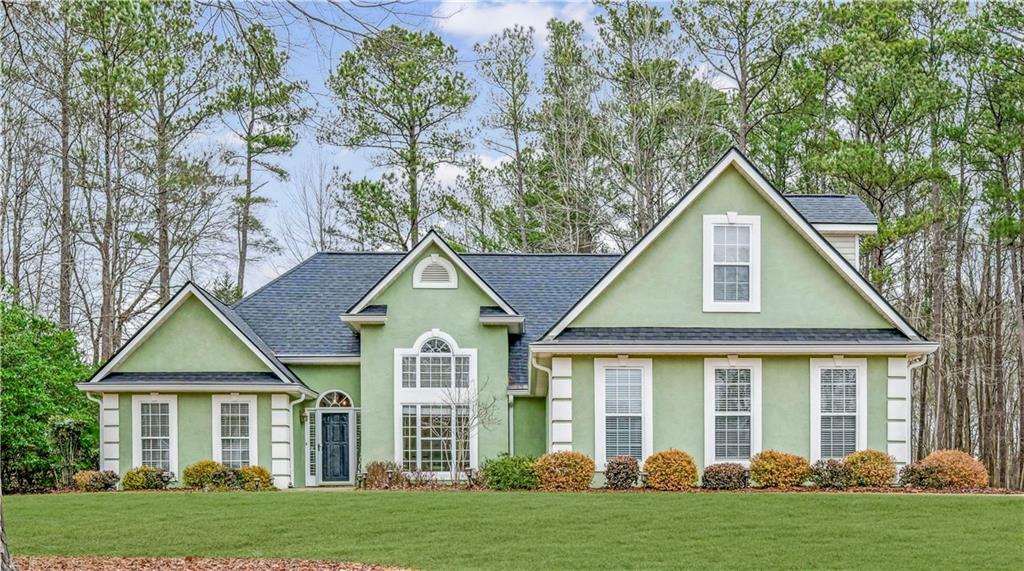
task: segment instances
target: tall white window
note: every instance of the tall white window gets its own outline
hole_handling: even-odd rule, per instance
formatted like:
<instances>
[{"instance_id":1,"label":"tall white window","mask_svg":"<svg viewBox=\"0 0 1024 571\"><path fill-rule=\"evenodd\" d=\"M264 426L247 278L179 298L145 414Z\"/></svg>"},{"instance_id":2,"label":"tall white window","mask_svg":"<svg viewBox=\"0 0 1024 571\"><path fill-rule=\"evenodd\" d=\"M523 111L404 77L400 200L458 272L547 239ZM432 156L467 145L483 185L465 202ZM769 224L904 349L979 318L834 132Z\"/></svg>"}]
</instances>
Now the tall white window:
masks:
<instances>
[{"instance_id":1,"label":"tall white window","mask_svg":"<svg viewBox=\"0 0 1024 571\"><path fill-rule=\"evenodd\" d=\"M435 329L420 336L412 349L395 349L395 459L406 471L430 474L438 478L452 477L476 467L476 430L472 421L477 407L476 349L461 348L451 336Z\"/></svg>"},{"instance_id":2,"label":"tall white window","mask_svg":"<svg viewBox=\"0 0 1024 571\"><path fill-rule=\"evenodd\" d=\"M213 437L214 459L230 467L239 468L257 464L257 434L256 430L257 416L257 398L253 395L214 395L212 399L213 411Z\"/></svg>"},{"instance_id":3,"label":"tall white window","mask_svg":"<svg viewBox=\"0 0 1024 571\"><path fill-rule=\"evenodd\" d=\"M866 359L811 359L811 375L812 459L840 459L855 451L866 448Z\"/></svg>"},{"instance_id":4,"label":"tall white window","mask_svg":"<svg viewBox=\"0 0 1024 571\"><path fill-rule=\"evenodd\" d=\"M705 359L705 465L721 462L747 463L761 449L761 359Z\"/></svg>"},{"instance_id":5,"label":"tall white window","mask_svg":"<svg viewBox=\"0 0 1024 571\"><path fill-rule=\"evenodd\" d=\"M731 212L725 215L704 215L703 295L705 311L738 312L760 312L760 218L756 216L742 216Z\"/></svg>"},{"instance_id":6,"label":"tall white window","mask_svg":"<svg viewBox=\"0 0 1024 571\"><path fill-rule=\"evenodd\" d=\"M603 470L608 459L618 456L632 456L642 463L652 452L653 437L652 400L652 361L648 359L623 359L595 359L595 444L598 470Z\"/></svg>"},{"instance_id":7,"label":"tall white window","mask_svg":"<svg viewBox=\"0 0 1024 571\"><path fill-rule=\"evenodd\" d=\"M133 412L133 466L148 466L176 473L177 469L177 424L176 395L135 395L132 400Z\"/></svg>"}]
</instances>

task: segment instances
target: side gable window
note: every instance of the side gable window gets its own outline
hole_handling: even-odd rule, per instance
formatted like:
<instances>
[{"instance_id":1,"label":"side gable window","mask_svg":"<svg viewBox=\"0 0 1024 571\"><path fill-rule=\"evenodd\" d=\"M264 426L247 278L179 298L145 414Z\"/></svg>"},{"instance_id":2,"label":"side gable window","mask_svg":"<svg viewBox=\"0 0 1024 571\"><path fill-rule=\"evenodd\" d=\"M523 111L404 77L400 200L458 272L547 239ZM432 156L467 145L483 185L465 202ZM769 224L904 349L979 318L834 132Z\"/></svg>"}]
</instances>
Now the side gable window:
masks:
<instances>
[{"instance_id":1,"label":"side gable window","mask_svg":"<svg viewBox=\"0 0 1024 571\"><path fill-rule=\"evenodd\" d=\"M724 215L705 215L703 219L703 308L704 312L760 312L760 217L730 212Z\"/></svg>"},{"instance_id":2,"label":"side gable window","mask_svg":"<svg viewBox=\"0 0 1024 571\"><path fill-rule=\"evenodd\" d=\"M433 254L420 261L415 267L413 277L413 287L419 289L452 289L457 288L457 273L452 263L437 254Z\"/></svg>"}]
</instances>

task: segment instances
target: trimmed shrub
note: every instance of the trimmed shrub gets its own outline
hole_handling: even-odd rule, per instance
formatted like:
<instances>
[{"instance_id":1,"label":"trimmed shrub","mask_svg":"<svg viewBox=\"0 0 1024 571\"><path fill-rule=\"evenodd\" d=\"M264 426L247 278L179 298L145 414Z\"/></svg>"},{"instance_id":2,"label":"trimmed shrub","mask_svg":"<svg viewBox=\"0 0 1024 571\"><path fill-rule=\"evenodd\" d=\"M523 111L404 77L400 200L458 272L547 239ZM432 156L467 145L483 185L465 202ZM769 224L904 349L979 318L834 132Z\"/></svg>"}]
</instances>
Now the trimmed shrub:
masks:
<instances>
[{"instance_id":1,"label":"trimmed shrub","mask_svg":"<svg viewBox=\"0 0 1024 571\"><path fill-rule=\"evenodd\" d=\"M83 470L74 474L73 480L76 490L83 492L98 492L115 490L117 486L119 479L118 475L112 471Z\"/></svg>"},{"instance_id":2,"label":"trimmed shrub","mask_svg":"<svg viewBox=\"0 0 1024 571\"><path fill-rule=\"evenodd\" d=\"M212 486L212 479L214 475L224 469L224 465L213 460L208 459L198 461L186 467L182 472L182 481L183 485L190 488L203 489L210 489Z\"/></svg>"},{"instance_id":3,"label":"trimmed shrub","mask_svg":"<svg viewBox=\"0 0 1024 571\"><path fill-rule=\"evenodd\" d=\"M534 470L537 476L539 489L546 491L583 491L589 489L592 481L595 468L594 461L584 454L572 451L561 451L542 455L534 463Z\"/></svg>"},{"instance_id":4,"label":"trimmed shrub","mask_svg":"<svg viewBox=\"0 0 1024 571\"><path fill-rule=\"evenodd\" d=\"M392 461L373 461L366 464L365 476L363 483L363 487L367 489L377 489L404 488L408 486L408 481L400 466L396 463Z\"/></svg>"},{"instance_id":5,"label":"trimmed shrub","mask_svg":"<svg viewBox=\"0 0 1024 571\"><path fill-rule=\"evenodd\" d=\"M945 486L939 467L934 465L924 465L920 462L916 462L905 466L901 469L899 476L899 484L906 487L935 489L941 488Z\"/></svg>"},{"instance_id":6,"label":"trimmed shrub","mask_svg":"<svg viewBox=\"0 0 1024 571\"><path fill-rule=\"evenodd\" d=\"M244 466L238 470L242 489L246 491L269 491L276 490L271 473L267 468L259 465Z\"/></svg>"},{"instance_id":7,"label":"trimmed shrub","mask_svg":"<svg viewBox=\"0 0 1024 571\"><path fill-rule=\"evenodd\" d=\"M811 471L809 463L806 459L798 455L772 450L768 450L755 455L752 459L751 464L750 477L761 487L784 489L802 484L808 477Z\"/></svg>"},{"instance_id":8,"label":"trimmed shrub","mask_svg":"<svg viewBox=\"0 0 1024 571\"><path fill-rule=\"evenodd\" d=\"M988 486L989 480L989 474L983 464L965 452L958 450L937 450L928 455L921 463L926 466L932 466L936 467L945 487L958 488L983 488Z\"/></svg>"},{"instance_id":9,"label":"trimmed shrub","mask_svg":"<svg viewBox=\"0 0 1024 571\"><path fill-rule=\"evenodd\" d=\"M811 468L810 479L817 487L825 489L844 489L850 486L853 480L850 468L842 461L834 459L818 460Z\"/></svg>"},{"instance_id":10,"label":"trimmed shrub","mask_svg":"<svg viewBox=\"0 0 1024 571\"><path fill-rule=\"evenodd\" d=\"M735 463L720 463L706 467L701 478L701 484L703 488L709 489L732 490L745 488L749 486L749 470L741 464Z\"/></svg>"},{"instance_id":11,"label":"trimmed shrub","mask_svg":"<svg viewBox=\"0 0 1024 571\"><path fill-rule=\"evenodd\" d=\"M697 469L692 457L686 452L673 448L652 454L644 461L644 469L647 475L645 485L650 489L677 491L693 487L697 481Z\"/></svg>"},{"instance_id":12,"label":"trimmed shrub","mask_svg":"<svg viewBox=\"0 0 1024 571\"><path fill-rule=\"evenodd\" d=\"M849 470L851 485L870 487L886 487L892 485L896 478L896 471L895 460L886 453L876 450L862 450L851 453L842 461Z\"/></svg>"},{"instance_id":13,"label":"trimmed shrub","mask_svg":"<svg viewBox=\"0 0 1024 571\"><path fill-rule=\"evenodd\" d=\"M606 485L608 488L621 490L632 488L637 482L640 472L638 460L631 456L616 456L607 461L605 472Z\"/></svg>"},{"instance_id":14,"label":"trimmed shrub","mask_svg":"<svg viewBox=\"0 0 1024 571\"><path fill-rule=\"evenodd\" d=\"M537 476L534 470L534 458L523 455L516 455L502 454L497 457L486 460L481 469L481 480L485 486L493 490L514 490L518 489L527 490L537 489L538 481Z\"/></svg>"},{"instance_id":15,"label":"trimmed shrub","mask_svg":"<svg viewBox=\"0 0 1024 571\"><path fill-rule=\"evenodd\" d=\"M155 490L166 489L170 483L174 480L174 476L170 472L162 470L149 466L141 466L132 469L125 473L120 484L123 490Z\"/></svg>"},{"instance_id":16,"label":"trimmed shrub","mask_svg":"<svg viewBox=\"0 0 1024 571\"><path fill-rule=\"evenodd\" d=\"M238 490L242 488L242 479L240 470L223 465L220 465L219 469L211 474L208 489L216 491L225 491Z\"/></svg>"}]
</instances>

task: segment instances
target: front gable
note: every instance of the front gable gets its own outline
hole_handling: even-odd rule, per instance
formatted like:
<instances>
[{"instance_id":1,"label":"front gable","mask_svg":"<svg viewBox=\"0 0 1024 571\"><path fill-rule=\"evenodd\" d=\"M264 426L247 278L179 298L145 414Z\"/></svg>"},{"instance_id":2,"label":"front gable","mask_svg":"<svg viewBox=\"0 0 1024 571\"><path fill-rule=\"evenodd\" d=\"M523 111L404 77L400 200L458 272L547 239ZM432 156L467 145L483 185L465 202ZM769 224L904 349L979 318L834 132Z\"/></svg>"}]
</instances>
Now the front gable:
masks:
<instances>
[{"instance_id":1,"label":"front gable","mask_svg":"<svg viewBox=\"0 0 1024 571\"><path fill-rule=\"evenodd\" d=\"M898 328L911 339L919 336L823 238L735 150L726 155L643 240L636 245L546 336L551 340L568 327L807 328ZM724 217L730 212L760 221L760 307L745 311L712 311L705 307L704 262L705 216Z\"/></svg>"},{"instance_id":2,"label":"front gable","mask_svg":"<svg viewBox=\"0 0 1024 571\"><path fill-rule=\"evenodd\" d=\"M167 372L200 371L265 372L271 369L251 350L209 309L194 295L186 300L122 360L114 366L111 372Z\"/></svg>"}]
</instances>

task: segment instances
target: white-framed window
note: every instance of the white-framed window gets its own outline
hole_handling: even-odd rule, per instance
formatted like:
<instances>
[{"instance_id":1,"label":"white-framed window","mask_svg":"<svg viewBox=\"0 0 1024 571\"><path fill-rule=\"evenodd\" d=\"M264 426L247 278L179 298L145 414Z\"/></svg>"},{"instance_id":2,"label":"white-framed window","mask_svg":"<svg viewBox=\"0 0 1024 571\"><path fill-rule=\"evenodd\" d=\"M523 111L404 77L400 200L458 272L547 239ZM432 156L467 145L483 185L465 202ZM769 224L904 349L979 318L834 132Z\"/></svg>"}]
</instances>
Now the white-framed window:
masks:
<instances>
[{"instance_id":1,"label":"white-framed window","mask_svg":"<svg viewBox=\"0 0 1024 571\"><path fill-rule=\"evenodd\" d=\"M133 421L133 466L150 466L177 474L178 464L177 422L177 397L173 395L132 395Z\"/></svg>"},{"instance_id":2,"label":"white-framed window","mask_svg":"<svg viewBox=\"0 0 1024 571\"><path fill-rule=\"evenodd\" d=\"M595 359L595 453L598 472L604 470L608 459L621 455L632 456L642 463L653 451L652 377L653 377L652 359L610 358L606 359Z\"/></svg>"},{"instance_id":3,"label":"white-framed window","mask_svg":"<svg viewBox=\"0 0 1024 571\"><path fill-rule=\"evenodd\" d=\"M866 385L867 365L866 359L834 357L825 359L811 359L810 399L811 405L811 462L821 459L840 459L855 451L865 449L867 445L867 424L866 420L867 404Z\"/></svg>"},{"instance_id":4,"label":"white-framed window","mask_svg":"<svg viewBox=\"0 0 1024 571\"><path fill-rule=\"evenodd\" d=\"M230 467L239 468L257 464L257 397L253 395L212 395L213 459Z\"/></svg>"},{"instance_id":5,"label":"white-framed window","mask_svg":"<svg viewBox=\"0 0 1024 571\"><path fill-rule=\"evenodd\" d=\"M705 374L704 393L705 436L704 461L705 466L721 462L732 462L748 465L751 457L761 451L761 360L754 358L709 358L704 361Z\"/></svg>"},{"instance_id":6,"label":"white-framed window","mask_svg":"<svg viewBox=\"0 0 1024 571\"><path fill-rule=\"evenodd\" d=\"M413 287L419 289L455 289L458 285L458 274L453 264L444 257L437 254L432 254L419 261L413 271Z\"/></svg>"},{"instance_id":7,"label":"white-framed window","mask_svg":"<svg viewBox=\"0 0 1024 571\"><path fill-rule=\"evenodd\" d=\"M410 349L395 349L395 460L407 471L433 475L438 478L448 478L453 473L477 468L477 431L472 420L477 404L476 349L459 347L454 338L440 330L434 329L421 335Z\"/></svg>"},{"instance_id":8,"label":"white-framed window","mask_svg":"<svg viewBox=\"0 0 1024 571\"><path fill-rule=\"evenodd\" d=\"M733 211L723 215L704 215L703 220L703 311L708 312L760 312L760 263L761 259L760 226L760 217L755 215L739 215Z\"/></svg>"}]
</instances>

